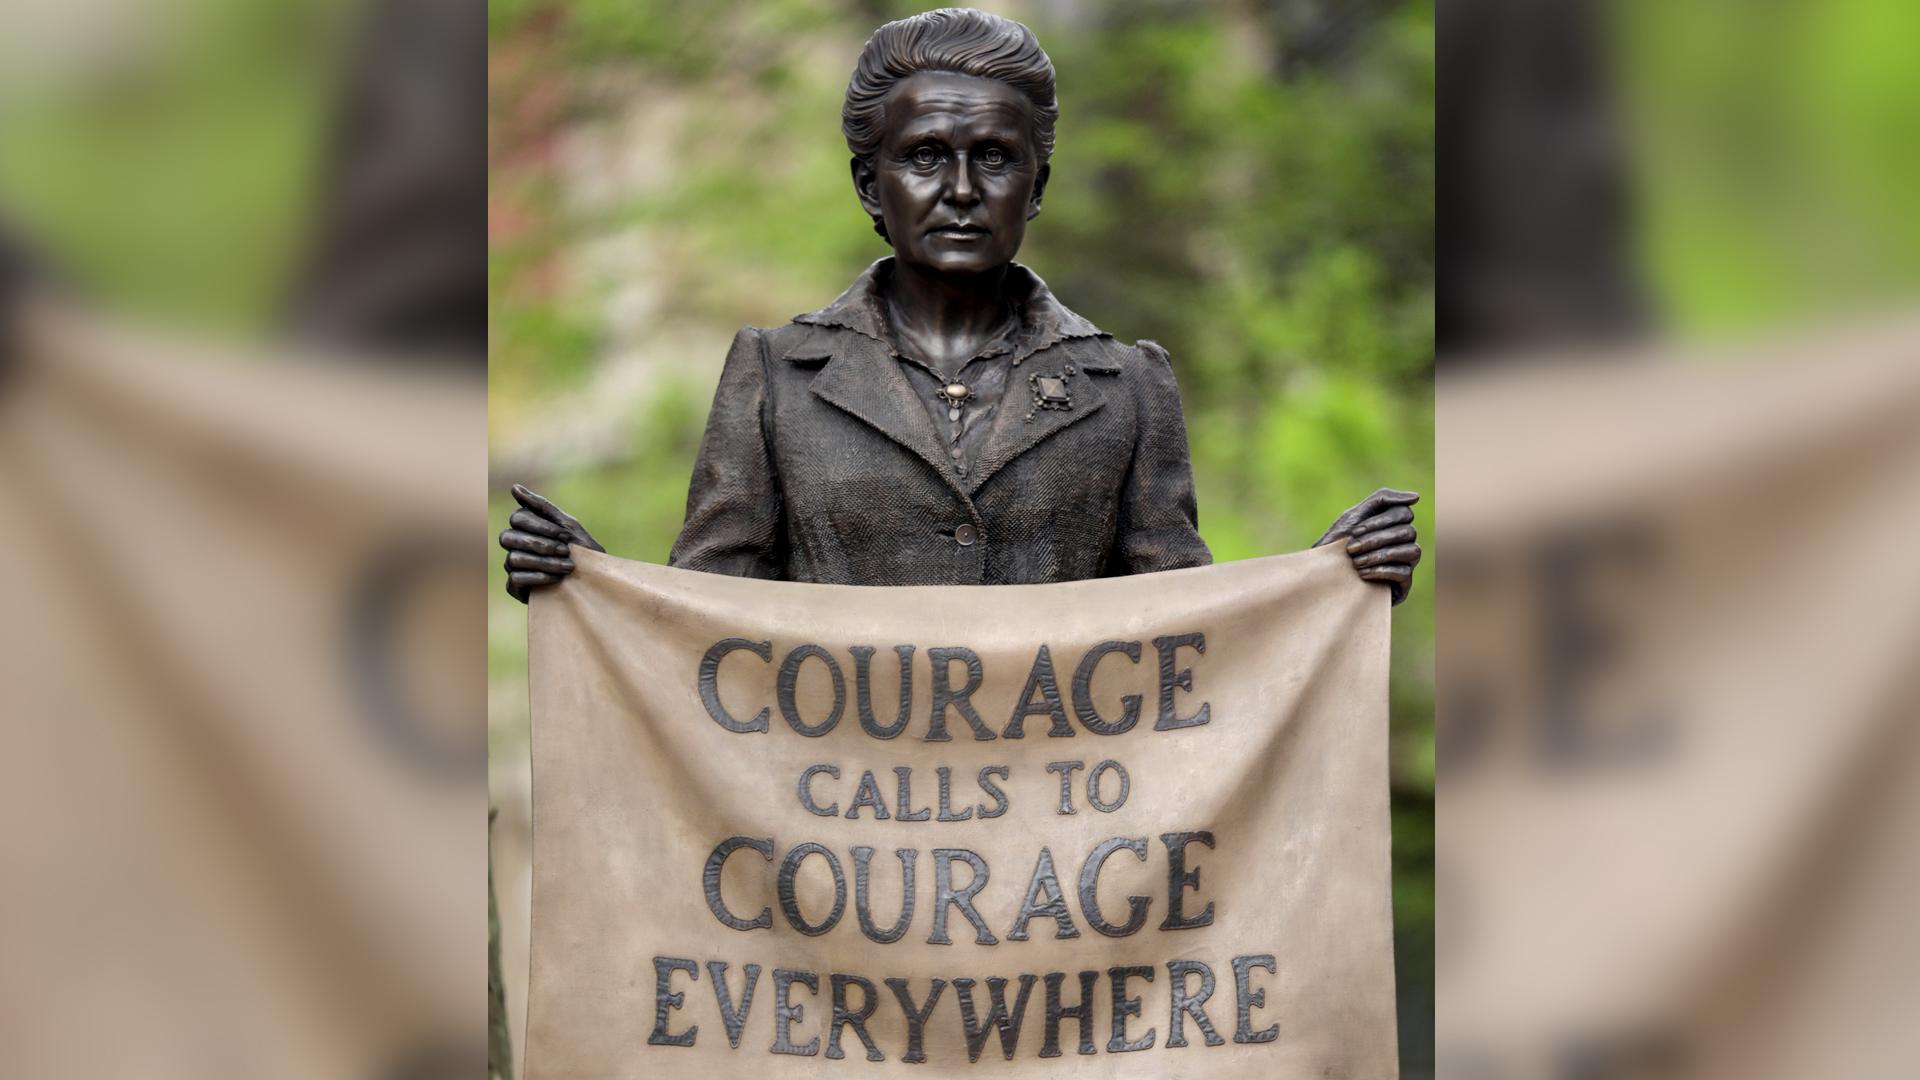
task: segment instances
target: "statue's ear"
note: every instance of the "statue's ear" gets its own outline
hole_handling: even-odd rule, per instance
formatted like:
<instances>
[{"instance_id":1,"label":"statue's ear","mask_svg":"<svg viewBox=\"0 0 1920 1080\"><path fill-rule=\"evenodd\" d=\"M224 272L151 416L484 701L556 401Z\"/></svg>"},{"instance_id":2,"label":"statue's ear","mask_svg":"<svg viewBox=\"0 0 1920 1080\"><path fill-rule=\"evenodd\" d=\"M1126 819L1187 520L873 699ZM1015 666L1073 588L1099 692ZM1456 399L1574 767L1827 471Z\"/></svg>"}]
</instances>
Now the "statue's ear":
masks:
<instances>
[{"instance_id":1,"label":"statue's ear","mask_svg":"<svg viewBox=\"0 0 1920 1080\"><path fill-rule=\"evenodd\" d=\"M870 160L856 156L851 159L850 165L853 182L863 210L868 213L873 223L874 231L884 240L891 244L885 225L877 188L877 171Z\"/></svg>"},{"instance_id":2,"label":"statue's ear","mask_svg":"<svg viewBox=\"0 0 1920 1080\"><path fill-rule=\"evenodd\" d=\"M877 220L881 217L881 209L877 186L878 177L877 172L870 159L856 156L851 159L850 165L853 182L859 199L863 209Z\"/></svg>"},{"instance_id":3,"label":"statue's ear","mask_svg":"<svg viewBox=\"0 0 1920 1080\"><path fill-rule=\"evenodd\" d=\"M1044 191L1050 176L1050 163L1041 165L1037 173L1030 198L1026 218L1030 221L1037 217L1041 210Z\"/></svg>"}]
</instances>

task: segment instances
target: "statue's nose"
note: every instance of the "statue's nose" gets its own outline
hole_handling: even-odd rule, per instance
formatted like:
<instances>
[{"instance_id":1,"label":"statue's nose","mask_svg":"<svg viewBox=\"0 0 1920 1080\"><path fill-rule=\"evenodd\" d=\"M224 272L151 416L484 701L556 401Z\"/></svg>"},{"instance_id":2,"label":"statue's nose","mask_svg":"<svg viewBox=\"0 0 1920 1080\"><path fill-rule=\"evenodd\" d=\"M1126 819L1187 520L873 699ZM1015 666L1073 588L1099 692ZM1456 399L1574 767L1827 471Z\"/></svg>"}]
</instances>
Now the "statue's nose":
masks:
<instances>
[{"instance_id":1,"label":"statue's nose","mask_svg":"<svg viewBox=\"0 0 1920 1080\"><path fill-rule=\"evenodd\" d=\"M978 203L979 199L977 188L972 179L970 163L964 156L957 156L951 169L947 195L949 201L960 207L969 207Z\"/></svg>"}]
</instances>

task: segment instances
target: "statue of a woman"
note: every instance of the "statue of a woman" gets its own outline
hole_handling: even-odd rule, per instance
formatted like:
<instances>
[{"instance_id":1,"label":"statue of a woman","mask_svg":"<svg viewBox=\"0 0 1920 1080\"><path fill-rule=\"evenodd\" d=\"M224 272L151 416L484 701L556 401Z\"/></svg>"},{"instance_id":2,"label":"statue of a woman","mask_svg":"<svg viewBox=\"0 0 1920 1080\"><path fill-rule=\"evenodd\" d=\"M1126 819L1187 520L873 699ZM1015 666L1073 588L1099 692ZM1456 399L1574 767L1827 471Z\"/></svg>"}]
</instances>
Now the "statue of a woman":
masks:
<instances>
[{"instance_id":1,"label":"statue of a woman","mask_svg":"<svg viewBox=\"0 0 1920 1080\"><path fill-rule=\"evenodd\" d=\"M727 356L691 481L686 521L671 553L672 566L741 576L866 585L1045 583L1207 565L1211 556L1200 536L1184 421L1168 353L1152 341L1123 345L1060 303L1034 273L1013 262L1028 223L1041 211L1057 114L1053 64L1025 25L969 9L943 9L888 23L866 43L848 87L842 116L857 197L895 254L872 265L835 302L773 330L742 329ZM1357 572L1404 599L1421 554L1412 520L1413 493L1381 489L1339 517L1318 544L1346 540ZM503 534L509 591L517 600L571 572L568 544L603 549L577 520L517 484L520 506Z\"/></svg>"}]
</instances>

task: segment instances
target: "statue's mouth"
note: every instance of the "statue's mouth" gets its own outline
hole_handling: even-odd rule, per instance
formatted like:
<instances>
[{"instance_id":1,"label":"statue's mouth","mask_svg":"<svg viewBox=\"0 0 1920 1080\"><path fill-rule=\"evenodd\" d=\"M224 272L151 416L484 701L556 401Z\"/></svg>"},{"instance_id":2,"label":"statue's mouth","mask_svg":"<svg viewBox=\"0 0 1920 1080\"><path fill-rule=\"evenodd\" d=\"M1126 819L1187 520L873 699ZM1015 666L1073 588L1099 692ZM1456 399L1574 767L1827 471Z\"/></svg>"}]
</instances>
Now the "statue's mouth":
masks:
<instances>
[{"instance_id":1,"label":"statue's mouth","mask_svg":"<svg viewBox=\"0 0 1920 1080\"><path fill-rule=\"evenodd\" d=\"M933 235L954 239L973 239L989 235L989 230L982 226L969 224L950 224L938 228L932 231Z\"/></svg>"}]
</instances>

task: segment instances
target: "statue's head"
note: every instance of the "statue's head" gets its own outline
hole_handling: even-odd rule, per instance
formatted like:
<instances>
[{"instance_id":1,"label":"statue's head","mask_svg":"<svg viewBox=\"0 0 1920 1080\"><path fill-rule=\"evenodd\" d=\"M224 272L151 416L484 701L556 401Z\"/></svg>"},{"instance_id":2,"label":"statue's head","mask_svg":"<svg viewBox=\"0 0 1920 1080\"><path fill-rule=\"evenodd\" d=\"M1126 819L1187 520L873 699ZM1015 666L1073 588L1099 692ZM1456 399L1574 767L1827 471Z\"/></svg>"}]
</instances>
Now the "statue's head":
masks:
<instances>
[{"instance_id":1,"label":"statue's head","mask_svg":"<svg viewBox=\"0 0 1920 1080\"><path fill-rule=\"evenodd\" d=\"M1016 21L970 9L949 7L882 25L865 44L850 81L843 110L843 130L851 153L853 180L861 203L901 262L943 273L966 274L995 270L1010 263L1020 246L1027 222L1038 214L1049 171L1057 110L1053 64L1028 28Z\"/></svg>"}]
</instances>

